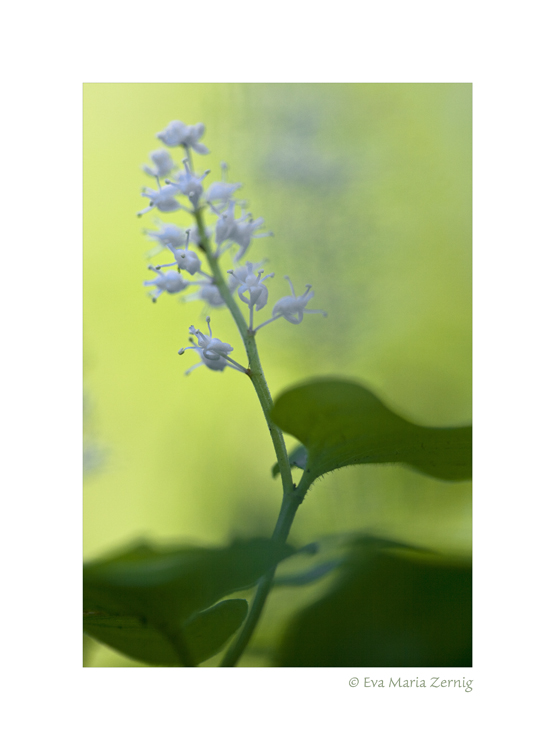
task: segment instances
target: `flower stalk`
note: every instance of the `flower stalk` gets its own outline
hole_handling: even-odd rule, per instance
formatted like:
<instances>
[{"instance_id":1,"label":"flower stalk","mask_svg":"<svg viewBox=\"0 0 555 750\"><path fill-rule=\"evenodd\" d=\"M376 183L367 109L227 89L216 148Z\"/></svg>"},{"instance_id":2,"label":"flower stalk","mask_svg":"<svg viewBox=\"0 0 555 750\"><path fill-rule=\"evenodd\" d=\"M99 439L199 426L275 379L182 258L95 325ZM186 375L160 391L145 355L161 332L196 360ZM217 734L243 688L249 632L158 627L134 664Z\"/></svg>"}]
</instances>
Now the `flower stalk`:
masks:
<instances>
[{"instance_id":1,"label":"flower stalk","mask_svg":"<svg viewBox=\"0 0 555 750\"><path fill-rule=\"evenodd\" d=\"M284 494L291 492L293 488L293 484L286 446L281 430L273 423L270 417L273 401L262 368L255 339L255 332L250 329L236 301L230 291L223 276L218 260L213 253L202 215L202 209L197 208L194 213L201 242L200 246L204 251L214 279L220 293L232 315L242 338L248 359L248 374L253 384L263 411L269 429L281 475Z\"/></svg>"},{"instance_id":2,"label":"flower stalk","mask_svg":"<svg viewBox=\"0 0 555 750\"><path fill-rule=\"evenodd\" d=\"M260 360L256 342L256 331L280 318L298 326L305 313L327 314L320 310L307 309L307 305L314 295L309 285L301 296L297 297L290 279L291 295L278 300L269 319L255 328L254 313L264 308L268 301L269 291L265 282L275 274L257 270L262 263L248 263L222 273L219 260L224 252L233 245L239 248L233 259L237 265L256 238L272 236L272 232L254 233L265 223L263 218L254 219L251 213L244 210L245 201L236 201L232 195L242 184L227 182L227 165L222 162L222 181L214 183L205 191L203 182L209 170L198 176L194 170L192 151L202 155L210 152L200 140L206 131L202 122L190 127L179 121L173 121L156 136L167 146L184 148L183 170L168 179L177 168L168 152L162 149L149 154L154 166L143 166L144 172L156 180L157 190L144 188L142 196L149 199L149 205L139 212L139 217L155 209L163 213L183 210L195 217L195 225L186 230L171 224L163 224L159 231L147 231L147 235L158 242L158 247L151 254L166 250L173 254L173 262L148 267L158 275L143 284L157 288L150 294L154 302L164 292L170 295L179 294L195 284L200 291L180 299L200 299L213 307L227 306L239 330L248 359L247 369L230 357L234 347L214 336L207 316L208 335L191 325L189 332L197 338L197 344L190 338L192 345L179 350L179 355L192 348L200 357L200 362L187 369L186 375L202 365L215 372L230 368L245 374L250 378L262 408L274 447L283 489L282 503L272 538L279 547L285 544L297 511L310 484L302 479L298 487L294 484L283 434L271 419L273 402ZM272 587L276 567L262 577L241 632L224 657L222 666L234 666L242 655L260 618L266 599ZM202 269L200 257L188 247L190 241L197 245L206 259L211 274ZM203 212L208 208L218 217L215 225L209 228L205 224ZM240 300L249 307L248 323L234 296L236 289ZM182 271L201 280L188 281L181 276ZM191 207L187 207L176 199L181 196L188 198ZM235 217L235 205L241 205L241 217ZM186 653L183 659L184 665L190 661ZM161 186L160 177L165 178L165 187ZM164 273L160 269L169 267L173 269ZM216 245L212 249L211 235Z\"/></svg>"}]
</instances>

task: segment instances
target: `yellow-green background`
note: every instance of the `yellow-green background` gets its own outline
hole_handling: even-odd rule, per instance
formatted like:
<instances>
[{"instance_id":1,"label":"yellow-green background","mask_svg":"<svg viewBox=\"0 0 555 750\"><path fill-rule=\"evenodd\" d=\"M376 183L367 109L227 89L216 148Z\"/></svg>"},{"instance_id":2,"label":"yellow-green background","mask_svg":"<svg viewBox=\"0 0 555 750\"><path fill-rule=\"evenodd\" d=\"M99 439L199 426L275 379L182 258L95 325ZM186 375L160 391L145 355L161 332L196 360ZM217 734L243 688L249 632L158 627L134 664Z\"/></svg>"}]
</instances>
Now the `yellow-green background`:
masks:
<instances>
[{"instance_id":1,"label":"yellow-green background","mask_svg":"<svg viewBox=\"0 0 555 750\"><path fill-rule=\"evenodd\" d=\"M154 306L141 283L151 277L144 254L154 246L141 231L155 226L153 216L188 227L188 215L152 212L137 220L136 212L148 204L139 192L154 182L141 171L150 151L163 146L154 136L173 119L205 123L209 156L195 155L196 171L213 170L204 183L220 178L219 162L228 161L231 180L244 183L236 197L246 198L255 217L262 216L275 237L255 240L246 259L264 262L266 272L274 271L268 308L257 314L257 322L267 319L276 300L289 292L282 275L290 274L299 294L309 282L317 292L310 306L327 310L330 317L307 316L299 327L281 320L258 333L259 349L272 394L311 376L336 375L364 382L403 416L431 427L469 423L471 416L471 86L467 84L87 84L84 88L84 254L85 450L99 460L85 478L84 551L88 559L136 538L185 539L208 544L224 543L234 536L270 533L280 505L279 482L270 479L273 449L250 380L230 370L218 374L201 367L186 379L182 371L199 360L193 351L179 358L176 351L187 344L189 324L204 328L202 302L183 304L165 293ZM400 467L367 467L343 469L317 482L300 509L291 537L295 544L358 529L460 553L470 550L470 485L438 482ZM260 626L260 643L305 596L315 596L313 589L276 594ZM240 339L226 310L212 310L213 334L234 345L237 360L244 362ZM134 664L101 647L90 657L93 667ZM254 652L245 664L263 664ZM229 253L223 259L224 270L232 267ZM166 252L156 262L171 262Z\"/></svg>"}]
</instances>

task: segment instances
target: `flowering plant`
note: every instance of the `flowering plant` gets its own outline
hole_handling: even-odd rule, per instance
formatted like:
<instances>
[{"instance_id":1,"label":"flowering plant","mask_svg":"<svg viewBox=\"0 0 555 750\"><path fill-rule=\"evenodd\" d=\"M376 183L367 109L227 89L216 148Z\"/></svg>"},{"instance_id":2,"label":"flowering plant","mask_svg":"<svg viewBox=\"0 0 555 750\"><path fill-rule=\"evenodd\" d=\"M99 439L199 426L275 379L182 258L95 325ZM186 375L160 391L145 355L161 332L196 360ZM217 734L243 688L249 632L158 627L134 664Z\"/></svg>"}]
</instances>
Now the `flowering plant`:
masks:
<instances>
[{"instance_id":1,"label":"flowering plant","mask_svg":"<svg viewBox=\"0 0 555 750\"><path fill-rule=\"evenodd\" d=\"M203 365L228 377L246 376L254 387L276 456L273 474L281 479L282 501L272 538L240 539L219 550L186 546L161 547L144 543L84 566L85 633L142 662L158 665L197 666L223 650L231 640L220 666L236 666L248 645L274 585L301 586L334 573L334 584L322 600L293 619L274 654L276 666L345 666L356 663L372 666L466 666L470 658L470 572L461 562L387 539L365 536L347 540L340 551L306 569L304 558L322 553L321 542L295 549L286 543L297 512L315 480L343 467L360 464L400 463L444 482L470 479L471 427L430 428L408 422L386 406L369 389L345 379L323 378L293 387L273 401L258 351L257 336L272 336L266 326L281 319L298 326L307 314L327 315L326 311L308 307L315 295L310 283L298 297L290 276L285 277L291 293L274 301L271 315L261 322L258 315L268 304L275 274L265 272L262 262L242 260L255 246L254 240L273 235L247 209L245 201L234 198L242 184L227 182L227 165L222 162L222 180L205 185L209 171L196 173L192 156L210 153L202 141L206 126L173 121L156 135L165 146L183 151L176 157L164 148L150 152L151 165L142 169L157 185L141 192L150 202L137 216L152 212L189 214L190 227L164 222L146 232L169 261L148 267L156 276L144 281L154 303L165 293L184 302L201 298L209 309L226 307L234 320L244 353L213 335L210 315L206 316L207 334L194 325L189 326L190 344L178 350L180 356L192 351L201 359L186 369L186 376ZM294 575L275 578L279 565L300 561ZM300 441L290 453L285 446L284 432ZM255 590L249 600L229 596L240 590ZM293 481L293 467L303 470L299 483ZM427 597L427 619L422 614L421 597Z\"/></svg>"}]
</instances>

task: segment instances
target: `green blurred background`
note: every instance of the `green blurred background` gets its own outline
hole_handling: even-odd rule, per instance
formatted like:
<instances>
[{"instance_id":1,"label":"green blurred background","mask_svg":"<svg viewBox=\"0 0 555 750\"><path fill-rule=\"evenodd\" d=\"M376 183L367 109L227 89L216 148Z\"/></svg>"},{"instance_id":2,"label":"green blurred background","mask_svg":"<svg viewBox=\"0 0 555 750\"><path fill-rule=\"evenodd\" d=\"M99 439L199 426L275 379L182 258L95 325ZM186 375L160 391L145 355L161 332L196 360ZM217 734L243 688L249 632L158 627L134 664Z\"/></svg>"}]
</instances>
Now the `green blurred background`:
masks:
<instances>
[{"instance_id":1,"label":"green blurred background","mask_svg":"<svg viewBox=\"0 0 555 750\"><path fill-rule=\"evenodd\" d=\"M244 183L236 197L246 199L255 218L262 215L275 236L254 241L245 260L263 260L266 273L274 271L268 306L255 320L266 320L276 299L290 293L282 275L291 275L298 293L310 282L316 293L310 307L328 310L329 317L307 316L299 327L280 320L258 333L259 350L272 394L313 376L330 375L358 379L404 417L428 426L460 425L471 421L471 84L86 84L84 88L84 300L85 456L84 553L87 560L139 537L220 544L238 535L270 534L280 506L280 486L269 475L275 456L251 382L233 371L213 372L201 367L186 379L182 373L199 359L192 351L178 358L191 324L205 329L203 302L182 303L165 293L154 306L141 282L152 277L145 254L155 246L141 231L155 226L154 218L189 226L187 214L135 214L148 204L139 192L155 182L141 171L150 151L163 146L154 136L173 119L205 123L209 156L194 155L196 170L212 169L204 184L220 178L220 161L228 161L231 181ZM317 483L299 510L290 541L297 544L353 531L384 535L460 555L471 552L470 483L442 483L400 467L361 466L343 469ZM277 590L244 665L265 665L260 652L292 610L321 593L325 582L300 590ZM244 362L240 339L227 310L211 310L213 334L234 345L238 361ZM90 655L90 666L131 666L135 664L100 646ZM170 253L157 255L156 262L171 262ZM223 259L224 271L232 266L229 252Z\"/></svg>"}]
</instances>

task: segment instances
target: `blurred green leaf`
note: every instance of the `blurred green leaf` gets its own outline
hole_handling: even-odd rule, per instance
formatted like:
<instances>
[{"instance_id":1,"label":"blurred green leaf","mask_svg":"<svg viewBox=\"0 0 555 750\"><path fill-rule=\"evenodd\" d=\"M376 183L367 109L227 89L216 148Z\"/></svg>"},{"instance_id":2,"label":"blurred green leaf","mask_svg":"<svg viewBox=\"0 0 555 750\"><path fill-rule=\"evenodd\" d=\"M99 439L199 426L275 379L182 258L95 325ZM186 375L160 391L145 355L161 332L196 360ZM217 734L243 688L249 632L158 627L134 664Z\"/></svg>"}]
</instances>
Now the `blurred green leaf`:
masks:
<instances>
[{"instance_id":1,"label":"blurred green leaf","mask_svg":"<svg viewBox=\"0 0 555 750\"><path fill-rule=\"evenodd\" d=\"M86 634L133 659L150 664L166 666L181 666L181 656L176 649L167 635L143 619L128 615L112 615L91 611L84 613L83 627ZM243 622L248 612L248 603L242 599L232 599L223 601L211 608L191 617L183 626L177 637L185 644L192 664L199 664L219 652Z\"/></svg>"},{"instance_id":2,"label":"blurred green leaf","mask_svg":"<svg viewBox=\"0 0 555 750\"><path fill-rule=\"evenodd\" d=\"M184 634L187 644L195 663L200 663L222 650L223 646L242 624L248 613L248 602L243 599L230 599L219 603L213 607L192 617L185 625Z\"/></svg>"},{"instance_id":3,"label":"blurred green leaf","mask_svg":"<svg viewBox=\"0 0 555 750\"><path fill-rule=\"evenodd\" d=\"M332 560L316 566L306 571L295 574L278 576L274 581L274 586L302 586L311 584L327 575L337 569L341 565L341 560Z\"/></svg>"},{"instance_id":4,"label":"blurred green leaf","mask_svg":"<svg viewBox=\"0 0 555 750\"><path fill-rule=\"evenodd\" d=\"M265 539L255 539L247 541L237 541L227 547L210 549L187 546L157 547L142 543L102 560L86 564L83 575L84 611L124 618L117 625L110 625L111 632L115 628L126 631L125 639L128 644L132 642L151 659L162 659L162 664L175 657L176 648L181 654L181 663L194 664L194 658L190 640L192 631L199 638L198 629L203 623L213 629L223 622L222 629L214 631L226 640L233 630L226 635L233 622L226 607L224 620L218 620L215 614L205 615L209 620L199 619L185 641L184 625L194 626L190 618L232 592L253 586L262 575L291 553L290 548L284 549ZM213 646L215 635L204 644L203 635L198 650L202 653ZM108 623L95 620L97 631L101 627L108 628ZM159 635L172 646L161 645ZM120 651L124 641L118 641ZM219 609L218 617L224 617ZM232 613L237 617L237 609Z\"/></svg>"},{"instance_id":5,"label":"blurred green leaf","mask_svg":"<svg viewBox=\"0 0 555 750\"><path fill-rule=\"evenodd\" d=\"M279 650L278 665L293 667L307 666L432 667L455 667L472 666L471 569L467 562L415 551L386 549L382 546L367 542L359 544L330 593L300 613L289 626Z\"/></svg>"},{"instance_id":6,"label":"blurred green leaf","mask_svg":"<svg viewBox=\"0 0 555 750\"><path fill-rule=\"evenodd\" d=\"M309 452L305 472L311 481L328 472L347 465L373 463L404 463L427 475L446 480L463 480L471 478L471 426L448 428L423 427L407 421L390 410L372 393L360 385L347 381L323 378L295 387L278 397L272 412L272 419L281 429L299 439ZM290 455L290 460L301 455L299 446Z\"/></svg>"}]
</instances>

